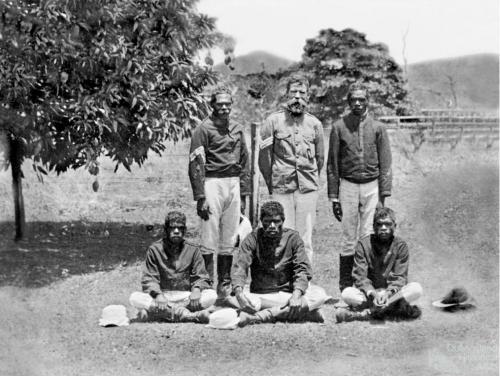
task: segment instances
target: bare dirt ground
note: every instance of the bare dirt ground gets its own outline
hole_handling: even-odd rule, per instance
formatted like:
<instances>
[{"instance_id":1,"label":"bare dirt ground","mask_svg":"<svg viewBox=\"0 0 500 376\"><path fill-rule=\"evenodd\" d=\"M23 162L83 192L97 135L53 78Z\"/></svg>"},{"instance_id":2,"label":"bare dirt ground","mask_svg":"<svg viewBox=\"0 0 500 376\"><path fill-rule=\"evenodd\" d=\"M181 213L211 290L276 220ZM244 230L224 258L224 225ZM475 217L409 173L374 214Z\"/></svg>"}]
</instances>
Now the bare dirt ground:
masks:
<instances>
[{"instance_id":1,"label":"bare dirt ground","mask_svg":"<svg viewBox=\"0 0 500 376\"><path fill-rule=\"evenodd\" d=\"M193 324L132 324L128 327L104 329L97 325L102 308L109 304L128 304L129 293L139 289L140 265L147 245L158 237L164 212L174 208L184 210L193 229L197 221L186 174L185 144L171 149L176 156L151 159L141 171L112 173L112 166L106 161L100 181L101 190L95 194L90 187L92 179L82 172L71 172L60 177L49 176L41 185L26 165L25 196L30 235L26 241L14 243L10 181L8 173L0 173L0 336L0 375L274 375L494 375L498 374L499 265L498 226L498 148L485 149L484 145L466 144L451 150L446 146L423 146L416 154L408 154L404 142L393 142L394 164L394 195L386 203L398 213L398 233L409 242L411 254L410 280L423 284L425 294L418 302L423 311L422 318L412 322L363 322L335 324L333 305L325 305L326 324L291 324L261 325L230 331L217 331ZM315 233L315 282L337 296L339 225L332 216L323 183ZM472 311L449 313L432 308L431 303L456 285L464 285L476 299L478 308ZM145 224L155 224L153 231L147 231ZM136 313L129 307L131 318ZM196 238L195 230L189 236Z\"/></svg>"}]
</instances>

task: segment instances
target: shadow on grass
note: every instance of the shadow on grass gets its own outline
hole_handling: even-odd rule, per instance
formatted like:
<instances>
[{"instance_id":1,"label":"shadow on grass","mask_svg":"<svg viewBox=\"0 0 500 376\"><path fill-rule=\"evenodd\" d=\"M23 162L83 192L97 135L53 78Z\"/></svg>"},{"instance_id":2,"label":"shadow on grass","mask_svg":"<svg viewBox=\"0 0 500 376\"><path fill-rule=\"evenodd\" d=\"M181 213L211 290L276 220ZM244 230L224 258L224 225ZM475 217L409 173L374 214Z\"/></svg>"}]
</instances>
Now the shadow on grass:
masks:
<instances>
[{"instance_id":1,"label":"shadow on grass","mask_svg":"<svg viewBox=\"0 0 500 376\"><path fill-rule=\"evenodd\" d=\"M0 286L40 287L70 276L100 271L105 271L135 263L144 260L147 247L154 241L162 237L162 226L158 224L151 226L134 223L122 223L88 222L79 221L75 222L32 222L27 224L29 233L25 240L14 242L14 222L0 222ZM195 236L188 233L188 237Z\"/></svg>"}]
</instances>

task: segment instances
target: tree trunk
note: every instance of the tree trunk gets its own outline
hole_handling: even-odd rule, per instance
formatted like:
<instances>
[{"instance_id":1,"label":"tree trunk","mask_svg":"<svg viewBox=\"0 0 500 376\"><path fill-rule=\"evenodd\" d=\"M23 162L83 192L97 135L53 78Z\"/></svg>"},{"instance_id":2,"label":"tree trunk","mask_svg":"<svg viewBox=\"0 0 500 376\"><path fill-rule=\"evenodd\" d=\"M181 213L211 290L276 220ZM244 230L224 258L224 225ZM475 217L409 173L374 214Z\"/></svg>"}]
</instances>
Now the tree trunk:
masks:
<instances>
[{"instance_id":1,"label":"tree trunk","mask_svg":"<svg viewBox=\"0 0 500 376\"><path fill-rule=\"evenodd\" d=\"M19 141L12 138L10 138L10 150L9 157L12 173L12 180L15 214L15 240L21 240L25 234L25 220L24 201L22 191L22 182L23 174L21 168L23 158L22 145Z\"/></svg>"}]
</instances>

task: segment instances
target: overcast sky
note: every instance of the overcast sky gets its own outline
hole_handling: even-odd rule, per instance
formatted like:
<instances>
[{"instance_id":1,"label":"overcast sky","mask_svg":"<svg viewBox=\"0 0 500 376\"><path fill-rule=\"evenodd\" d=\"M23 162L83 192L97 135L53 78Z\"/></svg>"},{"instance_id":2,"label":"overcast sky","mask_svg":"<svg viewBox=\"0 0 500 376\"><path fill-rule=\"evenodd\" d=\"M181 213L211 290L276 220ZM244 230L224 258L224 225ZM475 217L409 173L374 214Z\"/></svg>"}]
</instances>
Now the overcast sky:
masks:
<instances>
[{"instance_id":1,"label":"overcast sky","mask_svg":"<svg viewBox=\"0 0 500 376\"><path fill-rule=\"evenodd\" d=\"M391 54L398 62L403 63L403 36L407 32L405 54L409 63L434 59L479 53L499 53L499 0L319 0L199 0L198 9L202 12L217 18L217 26L220 31L232 35L237 41L235 55L242 55L255 50L263 50L296 61L301 58L306 39L317 36L320 29L331 28L338 30L352 28L364 33L370 42L382 42L388 46ZM215 57L219 61L221 55Z\"/></svg>"}]
</instances>

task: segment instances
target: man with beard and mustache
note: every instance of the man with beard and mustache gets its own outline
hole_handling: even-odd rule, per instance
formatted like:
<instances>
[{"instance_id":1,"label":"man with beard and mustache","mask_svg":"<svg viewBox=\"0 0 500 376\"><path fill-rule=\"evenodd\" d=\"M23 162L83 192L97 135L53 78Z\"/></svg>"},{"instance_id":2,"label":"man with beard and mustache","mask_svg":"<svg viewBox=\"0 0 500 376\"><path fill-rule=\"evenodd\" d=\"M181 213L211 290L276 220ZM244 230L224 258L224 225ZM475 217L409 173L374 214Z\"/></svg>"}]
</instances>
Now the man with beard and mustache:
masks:
<instances>
[{"instance_id":1,"label":"man with beard and mustache","mask_svg":"<svg viewBox=\"0 0 500 376\"><path fill-rule=\"evenodd\" d=\"M273 200L279 201L283 205L286 221L284 226L298 231L304 242L305 251L312 266L313 260L312 233L316 217L316 206L318 195L319 177L324 161L324 152L323 129L321 122L314 116L306 112L309 96L309 83L306 77L300 74L293 74L287 82L287 101L283 109L273 113L264 121L261 132L262 141L260 146L259 161L259 167Z\"/></svg>"},{"instance_id":2,"label":"man with beard and mustache","mask_svg":"<svg viewBox=\"0 0 500 376\"><path fill-rule=\"evenodd\" d=\"M227 299L228 304L240 310L239 327L257 323L281 321L302 321L323 322L324 318L319 309L328 298L325 292L321 287L309 284L312 276L310 264L304 250L304 244L298 232L294 230L282 227L285 220L283 207L278 201L268 201L261 206L260 217L262 226L253 231L243 240L233 264L232 281L234 296ZM249 292L244 290L250 268L251 282Z\"/></svg>"},{"instance_id":3,"label":"man with beard and mustache","mask_svg":"<svg viewBox=\"0 0 500 376\"><path fill-rule=\"evenodd\" d=\"M210 102L212 109L212 114L197 126L192 135L190 151L189 173L194 199L197 203L197 214L202 219L200 235L203 256L208 273L213 280L214 270L214 254L217 254L217 290L218 296L221 301L231 292L230 276L233 254L237 238L240 214L245 208L245 197L250 194L250 180L248 155L243 126L230 118L232 99L230 90L225 87L218 87L212 92Z\"/></svg>"},{"instance_id":4,"label":"man with beard and mustache","mask_svg":"<svg viewBox=\"0 0 500 376\"><path fill-rule=\"evenodd\" d=\"M409 304L419 298L422 294L422 287L416 282L408 283L409 253L407 243L400 238L395 236L396 220L394 211L386 207L376 209L373 222L374 233L360 240L355 248L354 265L352 274L354 279L354 287L346 287L342 293L342 299L350 306L351 310L339 308L336 312L337 322L360 320L388 318L412 319L420 317L421 312L418 306L413 306Z\"/></svg>"},{"instance_id":5,"label":"man with beard and mustache","mask_svg":"<svg viewBox=\"0 0 500 376\"><path fill-rule=\"evenodd\" d=\"M204 261L199 247L184 239L186 231L186 216L182 213L175 211L170 211L166 217L164 227L164 238L152 244L147 250L145 263L142 272L142 286L143 292L135 292L130 295L130 304L139 310L139 317L143 320L157 320L173 322L195 322L206 323L210 312L207 308L212 307L216 300L216 292L211 288L209 278L204 266Z\"/></svg>"},{"instance_id":6,"label":"man with beard and mustache","mask_svg":"<svg viewBox=\"0 0 500 376\"><path fill-rule=\"evenodd\" d=\"M392 180L391 169L391 153L388 135L383 124L371 118L368 112L368 91L362 86L354 83L349 89L347 99L351 112L333 124L329 142L329 151L327 165L327 175L328 195L333 207L333 213L336 219L341 222L342 230L339 263L339 287L341 292L347 287L352 286L352 270L354 259L354 249L357 241L372 233L373 217L376 207L384 206L385 198L391 195Z\"/></svg>"}]
</instances>

